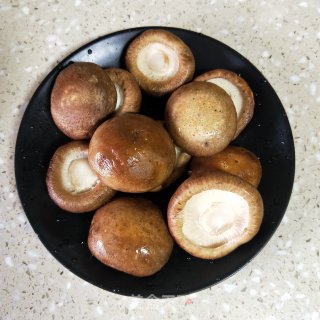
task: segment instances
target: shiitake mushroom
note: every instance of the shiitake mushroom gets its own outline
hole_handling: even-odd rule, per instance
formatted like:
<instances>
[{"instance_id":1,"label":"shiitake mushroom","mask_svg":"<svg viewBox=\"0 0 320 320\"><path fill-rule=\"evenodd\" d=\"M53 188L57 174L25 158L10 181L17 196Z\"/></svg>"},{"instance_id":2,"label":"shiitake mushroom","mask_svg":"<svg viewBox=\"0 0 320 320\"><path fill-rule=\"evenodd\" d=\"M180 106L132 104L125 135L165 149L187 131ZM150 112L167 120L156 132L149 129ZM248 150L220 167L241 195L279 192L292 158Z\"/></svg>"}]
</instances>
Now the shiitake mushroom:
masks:
<instances>
[{"instance_id":1,"label":"shiitake mushroom","mask_svg":"<svg viewBox=\"0 0 320 320\"><path fill-rule=\"evenodd\" d=\"M98 127L93 136L90 142L89 149L89 162L91 166L97 173L102 181L112 189L125 192L134 192L136 193L149 191L159 186L169 177L173 170L176 160L175 149L172 140L167 132L160 123L144 115L128 113L124 113L109 120L108 120Z\"/></svg>"},{"instance_id":2,"label":"shiitake mushroom","mask_svg":"<svg viewBox=\"0 0 320 320\"><path fill-rule=\"evenodd\" d=\"M163 183L162 188L164 188L170 185L176 181L178 179L179 179L184 172L191 158L192 157L188 154L182 151L180 147L175 146L176 155L176 159L174 168L172 173L167 180Z\"/></svg>"},{"instance_id":3,"label":"shiitake mushroom","mask_svg":"<svg viewBox=\"0 0 320 320\"><path fill-rule=\"evenodd\" d=\"M98 125L110 114L114 111L116 104L116 90L114 85L111 80L102 68L94 63L84 62L78 62L70 65L61 71L56 78L51 95L51 111L52 117L56 125L64 134L73 139L89 139Z\"/></svg>"},{"instance_id":4,"label":"shiitake mushroom","mask_svg":"<svg viewBox=\"0 0 320 320\"><path fill-rule=\"evenodd\" d=\"M149 276L159 271L168 261L172 251L173 245L173 241L159 208L149 200L143 198L123 197L119 197L98 210L94 216L91 225L88 238L88 245L91 252L98 260L108 266L129 274L140 277Z\"/></svg>"},{"instance_id":5,"label":"shiitake mushroom","mask_svg":"<svg viewBox=\"0 0 320 320\"><path fill-rule=\"evenodd\" d=\"M229 146L222 151L212 156L208 157L193 157L191 163L190 169L192 175L200 174L204 171L220 170L236 175L250 183L254 186L258 188L262 175L262 167L260 161L254 153L242 147L236 146Z\"/></svg>"},{"instance_id":6,"label":"shiitake mushroom","mask_svg":"<svg viewBox=\"0 0 320 320\"><path fill-rule=\"evenodd\" d=\"M182 151L179 147L175 146L176 155L176 159L175 163L174 168L171 174L163 183L163 184L152 190L150 191L154 192L157 192L171 185L175 182L182 176L186 169L191 157L190 155Z\"/></svg>"},{"instance_id":7,"label":"shiitake mushroom","mask_svg":"<svg viewBox=\"0 0 320 320\"><path fill-rule=\"evenodd\" d=\"M171 92L186 82L190 81L194 75L195 65L194 57L189 47L178 37L172 33L161 29L150 29L143 32L131 42L126 52L125 61L127 68L135 77L138 82L140 87L147 93L154 96L161 96Z\"/></svg>"},{"instance_id":8,"label":"shiitake mushroom","mask_svg":"<svg viewBox=\"0 0 320 320\"><path fill-rule=\"evenodd\" d=\"M107 74L115 85L117 96L115 111L116 114L120 114L126 112L138 113L140 109L141 105L142 96L141 91L137 82L133 75L126 70L118 68L108 68L104 69Z\"/></svg>"},{"instance_id":9,"label":"shiitake mushroom","mask_svg":"<svg viewBox=\"0 0 320 320\"><path fill-rule=\"evenodd\" d=\"M237 129L235 134L234 139L238 136L247 125L253 117L254 109L254 98L253 93L247 82L243 78L239 76L235 73L229 70L221 69L215 69L200 75L193 80L196 81L205 81L216 84L227 92L230 96L234 103L237 113Z\"/></svg>"},{"instance_id":10,"label":"shiitake mushroom","mask_svg":"<svg viewBox=\"0 0 320 320\"><path fill-rule=\"evenodd\" d=\"M230 142L233 138L236 130L237 122L236 110L230 96L222 89L214 84L206 82L192 82L182 86L171 94L166 106L165 115L166 125L176 145L189 154L193 156L210 156L224 149Z\"/></svg>"},{"instance_id":11,"label":"shiitake mushroom","mask_svg":"<svg viewBox=\"0 0 320 320\"><path fill-rule=\"evenodd\" d=\"M103 184L89 165L88 160L88 142L84 141L73 141L59 147L54 154L50 162L47 174L46 181L49 194L53 201L61 208L70 212L78 213L83 212L88 212L97 209L111 199L114 195L115 191Z\"/></svg>"},{"instance_id":12,"label":"shiitake mushroom","mask_svg":"<svg viewBox=\"0 0 320 320\"><path fill-rule=\"evenodd\" d=\"M182 151L180 147L174 145L175 149L176 157L174 168L170 176L164 181L162 185L159 186L152 190L150 191L154 192L157 192L171 185L181 177L185 171L188 165L191 158L191 156L183 151ZM164 121L158 121L158 123L160 123L164 128Z\"/></svg>"},{"instance_id":13,"label":"shiitake mushroom","mask_svg":"<svg viewBox=\"0 0 320 320\"><path fill-rule=\"evenodd\" d=\"M171 198L168 207L168 218L169 230L179 246L192 255L204 259L216 259L225 256L241 245L251 240L257 233L260 227L263 217L263 202L258 190L249 183L238 177L221 171L216 171L212 172L204 172L200 175L191 176L180 185Z\"/></svg>"}]
</instances>

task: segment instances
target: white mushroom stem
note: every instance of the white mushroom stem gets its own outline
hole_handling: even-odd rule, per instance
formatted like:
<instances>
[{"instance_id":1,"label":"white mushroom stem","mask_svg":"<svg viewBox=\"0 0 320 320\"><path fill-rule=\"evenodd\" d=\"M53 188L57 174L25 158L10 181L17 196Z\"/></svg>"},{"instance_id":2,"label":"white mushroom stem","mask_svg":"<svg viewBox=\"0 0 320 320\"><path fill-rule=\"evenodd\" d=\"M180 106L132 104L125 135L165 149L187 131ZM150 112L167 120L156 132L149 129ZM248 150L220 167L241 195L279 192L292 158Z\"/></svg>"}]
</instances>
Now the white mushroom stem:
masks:
<instances>
[{"instance_id":1,"label":"white mushroom stem","mask_svg":"<svg viewBox=\"0 0 320 320\"><path fill-rule=\"evenodd\" d=\"M176 145L175 144L176 159L175 168L178 168L184 165L190 160L191 156L188 154L182 151L181 148Z\"/></svg>"},{"instance_id":2,"label":"white mushroom stem","mask_svg":"<svg viewBox=\"0 0 320 320\"><path fill-rule=\"evenodd\" d=\"M97 183L99 179L89 165L87 158L83 157L82 153L77 154L75 153L70 153L66 158L61 171L62 183L65 189L66 190L72 193L80 193L84 191L88 190L94 187Z\"/></svg>"},{"instance_id":3,"label":"white mushroom stem","mask_svg":"<svg viewBox=\"0 0 320 320\"><path fill-rule=\"evenodd\" d=\"M115 111L116 111L122 107L124 102L124 92L121 86L120 86L116 83L114 83L116 91L117 97Z\"/></svg>"},{"instance_id":4,"label":"white mushroom stem","mask_svg":"<svg viewBox=\"0 0 320 320\"><path fill-rule=\"evenodd\" d=\"M207 80L207 82L213 83L217 85L228 93L232 100L235 106L238 119L241 114L243 106L243 98L241 92L237 86L235 85L230 81L223 78L215 78Z\"/></svg>"},{"instance_id":5,"label":"white mushroom stem","mask_svg":"<svg viewBox=\"0 0 320 320\"><path fill-rule=\"evenodd\" d=\"M170 47L162 43L154 42L155 43L150 43L141 49L137 57L137 65L140 71L146 76L151 79L160 81L165 80L174 76L178 72L179 66L179 59L177 53Z\"/></svg>"},{"instance_id":6,"label":"white mushroom stem","mask_svg":"<svg viewBox=\"0 0 320 320\"><path fill-rule=\"evenodd\" d=\"M193 196L187 201L185 206L182 211L183 219L183 224L182 231L185 237L195 244L206 247L217 247L227 242L232 243L240 239L249 223L249 207L247 201L242 197L237 194L227 191L214 189L203 191Z\"/></svg>"}]
</instances>

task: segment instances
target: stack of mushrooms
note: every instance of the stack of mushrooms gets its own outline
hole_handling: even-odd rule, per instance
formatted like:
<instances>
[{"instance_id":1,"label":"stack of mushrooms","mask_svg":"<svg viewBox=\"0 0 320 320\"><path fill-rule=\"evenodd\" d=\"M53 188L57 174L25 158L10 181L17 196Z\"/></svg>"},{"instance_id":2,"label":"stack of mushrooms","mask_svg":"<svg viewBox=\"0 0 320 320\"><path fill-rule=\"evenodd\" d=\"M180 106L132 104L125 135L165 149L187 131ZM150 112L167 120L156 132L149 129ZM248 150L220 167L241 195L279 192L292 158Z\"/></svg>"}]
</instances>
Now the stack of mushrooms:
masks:
<instances>
[{"instance_id":1,"label":"stack of mushrooms","mask_svg":"<svg viewBox=\"0 0 320 320\"><path fill-rule=\"evenodd\" d=\"M180 247L195 257L206 259L214 259L222 257L253 238L259 230L263 216L263 201L257 189L261 178L262 170L259 159L250 151L230 144L245 128L253 116L254 106L253 94L246 81L231 71L219 69L209 71L193 79L196 64L191 50L182 40L170 32L159 29L151 29L142 33L130 43L125 54L126 70L118 68L103 69L96 64L85 62L73 63L60 72L56 79L51 96L51 112L54 122L61 131L73 140L57 149L50 162L46 181L50 197L60 208L73 213L91 212L95 210L88 237L88 246L93 256L106 265L135 276L149 276L159 271L169 260L175 241ZM143 95L168 96L163 121L157 121L139 113ZM189 175L172 195L167 208L167 225L163 211L140 193L160 191L178 180L188 170Z\"/></svg>"}]
</instances>

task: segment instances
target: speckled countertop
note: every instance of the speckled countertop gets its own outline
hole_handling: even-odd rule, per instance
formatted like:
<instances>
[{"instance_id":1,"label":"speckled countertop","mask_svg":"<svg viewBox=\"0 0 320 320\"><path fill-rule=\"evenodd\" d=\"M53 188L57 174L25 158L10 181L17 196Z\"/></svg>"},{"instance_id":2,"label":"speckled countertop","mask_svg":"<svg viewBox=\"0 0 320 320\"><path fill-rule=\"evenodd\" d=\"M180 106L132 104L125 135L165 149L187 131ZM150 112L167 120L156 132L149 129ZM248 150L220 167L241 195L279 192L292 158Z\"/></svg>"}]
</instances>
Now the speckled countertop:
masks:
<instances>
[{"instance_id":1,"label":"speckled countertop","mask_svg":"<svg viewBox=\"0 0 320 320\"><path fill-rule=\"evenodd\" d=\"M0 0L0 211L0 319L11 319L212 319L296 319L315 320L320 319L320 199L320 83L319 78L320 62L320 1L271 0L231 1L206 0L192 1L112 1L90 1L80 0L18 1ZM188 296L162 300L146 300L124 297L101 290L85 282L68 271L49 254L29 225L18 198L15 183L13 159L15 142L18 128L29 99L40 82L52 67L74 49L99 36L121 29L146 25L159 25L174 26L194 30L211 36L234 48L251 61L258 67L276 90L285 107L292 127L296 150L296 176L292 197L284 219L271 241L254 260L239 272L219 285Z\"/></svg>"}]
</instances>

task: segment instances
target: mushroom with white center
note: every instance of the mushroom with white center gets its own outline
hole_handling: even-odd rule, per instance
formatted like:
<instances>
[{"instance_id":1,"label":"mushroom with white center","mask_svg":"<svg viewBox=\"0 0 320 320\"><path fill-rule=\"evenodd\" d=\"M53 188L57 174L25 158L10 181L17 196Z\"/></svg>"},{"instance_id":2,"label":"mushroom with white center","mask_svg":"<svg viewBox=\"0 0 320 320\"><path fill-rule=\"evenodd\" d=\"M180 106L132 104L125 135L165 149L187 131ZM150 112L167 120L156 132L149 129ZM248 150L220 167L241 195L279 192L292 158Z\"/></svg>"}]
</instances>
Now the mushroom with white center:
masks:
<instances>
[{"instance_id":1,"label":"mushroom with white center","mask_svg":"<svg viewBox=\"0 0 320 320\"><path fill-rule=\"evenodd\" d=\"M235 73L231 71L223 69L216 69L207 72L196 77L193 81L205 81L216 84L227 92L230 96L234 103L237 113L237 129L234 138L235 139L247 125L253 117L254 109L254 98L253 93L247 82L243 78L239 76Z\"/></svg>"},{"instance_id":2,"label":"mushroom with white center","mask_svg":"<svg viewBox=\"0 0 320 320\"><path fill-rule=\"evenodd\" d=\"M116 114L120 114L126 112L138 113L140 109L141 105L142 96L141 91L137 82L132 74L127 71L123 69L117 68L106 68L105 71L115 85L117 96L115 111Z\"/></svg>"},{"instance_id":3,"label":"mushroom with white center","mask_svg":"<svg viewBox=\"0 0 320 320\"><path fill-rule=\"evenodd\" d=\"M208 157L193 157L191 164L190 170L192 175L200 174L204 171L221 170L228 173L238 176L243 179L252 184L253 186L258 187L262 176L262 167L260 161L256 155L252 152L242 147L236 146L229 146L222 151L212 156Z\"/></svg>"},{"instance_id":4,"label":"mushroom with white center","mask_svg":"<svg viewBox=\"0 0 320 320\"><path fill-rule=\"evenodd\" d=\"M182 151L179 147L175 145L176 157L174 168L171 174L163 184L152 190L150 191L155 192L161 191L164 188L168 187L180 178L186 169L191 157L190 155Z\"/></svg>"},{"instance_id":5,"label":"mushroom with white center","mask_svg":"<svg viewBox=\"0 0 320 320\"><path fill-rule=\"evenodd\" d=\"M169 230L179 246L192 255L196 257L207 259L216 259L224 256L231 252L241 245L251 240L258 233L263 217L263 202L259 192L250 184L238 177L221 171L216 171L211 173L206 172L198 176L192 176L183 182L173 195L168 206L168 220Z\"/></svg>"},{"instance_id":6,"label":"mushroom with white center","mask_svg":"<svg viewBox=\"0 0 320 320\"><path fill-rule=\"evenodd\" d=\"M126 53L125 58L126 65L129 71L134 75L140 86L146 93L156 96L161 96L171 92L186 82L191 80L193 76L195 68L195 62L194 57L189 47L178 37L172 33L161 29L149 29L141 34L132 41L129 46Z\"/></svg>"},{"instance_id":7,"label":"mushroom with white center","mask_svg":"<svg viewBox=\"0 0 320 320\"><path fill-rule=\"evenodd\" d=\"M57 77L54 84L51 95L51 113L55 123L64 134L73 139L89 139L98 125L110 114L114 111L116 103L116 90L111 80L100 66L93 63L85 62L78 62L70 65L60 72Z\"/></svg>"},{"instance_id":8,"label":"mushroom with white center","mask_svg":"<svg viewBox=\"0 0 320 320\"><path fill-rule=\"evenodd\" d=\"M88 160L88 143L83 141L72 141L58 148L54 154L50 162L46 180L48 191L51 198L59 207L70 212L78 213L83 212L88 212L97 209L111 199L116 192L103 184L89 165Z\"/></svg>"},{"instance_id":9,"label":"mushroom with white center","mask_svg":"<svg viewBox=\"0 0 320 320\"><path fill-rule=\"evenodd\" d=\"M166 187L170 185L176 181L183 173L187 166L191 157L190 155L182 151L179 147L175 145L176 156L176 160L173 172L165 182L162 187Z\"/></svg>"},{"instance_id":10,"label":"mushroom with white center","mask_svg":"<svg viewBox=\"0 0 320 320\"><path fill-rule=\"evenodd\" d=\"M153 192L157 192L171 185L179 179L183 174L184 173L191 158L191 156L183 151L181 148L174 144L176 157L174 168L171 174L162 185L159 186L152 190L150 191ZM159 123L164 127L164 121L158 120L160 121L156 121Z\"/></svg>"}]
</instances>

